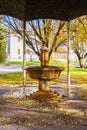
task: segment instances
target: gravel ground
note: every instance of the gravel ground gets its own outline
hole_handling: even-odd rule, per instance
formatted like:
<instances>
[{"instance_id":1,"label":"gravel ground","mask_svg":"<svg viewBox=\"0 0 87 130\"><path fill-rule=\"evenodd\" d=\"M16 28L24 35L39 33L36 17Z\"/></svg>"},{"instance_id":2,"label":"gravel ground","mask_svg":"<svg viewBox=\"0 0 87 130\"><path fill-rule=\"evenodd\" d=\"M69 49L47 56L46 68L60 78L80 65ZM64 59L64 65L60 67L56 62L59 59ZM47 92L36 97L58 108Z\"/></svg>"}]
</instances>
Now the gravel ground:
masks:
<instances>
[{"instance_id":1,"label":"gravel ground","mask_svg":"<svg viewBox=\"0 0 87 130\"><path fill-rule=\"evenodd\" d=\"M86 89L76 85L76 89L75 86L71 89L70 96L70 98L64 97L58 100L59 101L54 101L44 102L46 101L41 102L33 100L29 100L25 97L20 95L24 94L22 90L24 90L22 88L18 87L0 87L0 130L44 130L45 127L45 130L87 130L87 96ZM0 66L0 74L7 73L8 73L9 70L9 67L11 71L9 73L14 72L22 71L20 66L9 66L8 68L5 67L3 70L3 66ZM67 89L59 87L60 86L56 87L52 86L52 89L55 90L61 94L59 95L66 95L67 93ZM59 79L64 81L63 85L65 86L66 81L67 80L62 77ZM32 94L32 86L29 90L27 89L26 88L26 93L31 92ZM84 93L84 99L81 94L82 90ZM72 82L73 85L76 83ZM77 94L79 91L79 95Z\"/></svg>"},{"instance_id":2,"label":"gravel ground","mask_svg":"<svg viewBox=\"0 0 87 130\"><path fill-rule=\"evenodd\" d=\"M41 102L33 100L29 100L26 98L25 97L23 98L14 97L10 96L11 93L15 91L19 91L17 87L0 87L0 130L4 129L5 125L9 130L11 129L13 130L18 127L15 126L21 126L16 130L22 130L23 127L25 127L25 130L28 128L28 129L33 130L38 130L46 128L51 130L52 129L56 130L62 128L60 129L69 130L67 129L74 130L72 129L76 130L80 129L84 130L87 129L87 101L85 98L84 100L78 99L73 100L66 98L62 98L57 101ZM11 127L8 126L13 126ZM14 125L14 129L13 127Z\"/></svg>"}]
</instances>

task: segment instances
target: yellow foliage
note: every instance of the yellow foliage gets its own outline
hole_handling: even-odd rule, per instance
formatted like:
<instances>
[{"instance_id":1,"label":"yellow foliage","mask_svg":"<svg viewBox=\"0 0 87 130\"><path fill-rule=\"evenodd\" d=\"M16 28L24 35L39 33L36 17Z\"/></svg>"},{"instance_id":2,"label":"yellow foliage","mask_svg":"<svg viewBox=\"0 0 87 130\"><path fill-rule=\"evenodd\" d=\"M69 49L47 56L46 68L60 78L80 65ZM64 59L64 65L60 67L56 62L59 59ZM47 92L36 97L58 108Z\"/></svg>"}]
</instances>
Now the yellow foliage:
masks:
<instances>
[{"instance_id":1,"label":"yellow foliage","mask_svg":"<svg viewBox=\"0 0 87 130\"><path fill-rule=\"evenodd\" d=\"M27 94L26 98L31 99L39 100L40 101L44 101L42 102L47 101L56 101L60 99L61 97L58 95L54 94L54 92L44 91L40 90L35 92L34 93L29 95L29 97Z\"/></svg>"},{"instance_id":2,"label":"yellow foliage","mask_svg":"<svg viewBox=\"0 0 87 130\"><path fill-rule=\"evenodd\" d=\"M30 116L26 116L27 119L30 119L32 117Z\"/></svg>"},{"instance_id":3,"label":"yellow foliage","mask_svg":"<svg viewBox=\"0 0 87 130\"><path fill-rule=\"evenodd\" d=\"M63 111L63 108L61 107L57 109L59 110L57 111Z\"/></svg>"}]
</instances>

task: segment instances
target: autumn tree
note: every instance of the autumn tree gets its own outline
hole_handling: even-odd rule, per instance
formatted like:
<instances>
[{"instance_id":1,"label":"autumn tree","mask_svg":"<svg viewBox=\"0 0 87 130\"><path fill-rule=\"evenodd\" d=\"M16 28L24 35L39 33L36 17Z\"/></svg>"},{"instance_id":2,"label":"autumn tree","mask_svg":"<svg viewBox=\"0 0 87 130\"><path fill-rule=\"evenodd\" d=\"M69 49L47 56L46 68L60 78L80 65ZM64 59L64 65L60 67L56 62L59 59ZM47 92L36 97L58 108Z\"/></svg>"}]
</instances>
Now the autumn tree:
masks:
<instances>
[{"instance_id":1,"label":"autumn tree","mask_svg":"<svg viewBox=\"0 0 87 130\"><path fill-rule=\"evenodd\" d=\"M84 60L86 59L87 55L87 31L86 30L87 22L85 18L85 16L81 16L83 17L80 17L72 21L71 24L72 33L71 38L73 42L71 42L71 46L74 52L77 56L79 63L80 67L83 68L84 66Z\"/></svg>"},{"instance_id":2,"label":"autumn tree","mask_svg":"<svg viewBox=\"0 0 87 130\"><path fill-rule=\"evenodd\" d=\"M0 16L0 62L4 61L6 56L6 45L4 39L4 27L1 22L2 20L2 16Z\"/></svg>"},{"instance_id":3,"label":"autumn tree","mask_svg":"<svg viewBox=\"0 0 87 130\"><path fill-rule=\"evenodd\" d=\"M40 57L40 48L45 45L48 47L49 51L49 58L54 50L55 52L59 46L58 45L66 40L66 34L61 35L62 31L65 27L66 23L65 21L56 20L48 19L39 19L35 20L29 21L26 23L26 43L31 49L32 50ZM22 22L17 19L10 17L6 16L5 18L5 22L4 24L9 28L20 35L22 37L23 37L22 28Z\"/></svg>"}]
</instances>

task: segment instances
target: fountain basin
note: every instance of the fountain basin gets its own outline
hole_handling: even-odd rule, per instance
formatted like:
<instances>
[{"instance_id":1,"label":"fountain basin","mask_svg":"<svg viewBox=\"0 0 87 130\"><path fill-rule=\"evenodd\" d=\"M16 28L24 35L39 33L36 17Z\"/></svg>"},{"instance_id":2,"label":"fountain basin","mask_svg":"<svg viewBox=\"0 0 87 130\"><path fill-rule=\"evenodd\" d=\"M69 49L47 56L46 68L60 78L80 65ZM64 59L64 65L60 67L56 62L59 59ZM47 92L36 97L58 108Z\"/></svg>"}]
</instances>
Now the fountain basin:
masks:
<instances>
[{"instance_id":1,"label":"fountain basin","mask_svg":"<svg viewBox=\"0 0 87 130\"><path fill-rule=\"evenodd\" d=\"M40 96L40 92L42 94L40 98L43 99L44 99L44 95L45 93L47 97L48 94L50 94L52 95L51 96L55 95L54 91L53 94L51 93L52 91L50 86L49 81L56 79L58 79L58 78L60 75L61 71L65 70L64 69L63 67L55 66L49 66L49 57L48 48L45 46L44 45L41 49L41 53L40 60L41 58L40 62L41 60L41 66L31 66L26 68L27 73L29 74L30 78L35 79L37 79L39 82L38 86L39 90L39 91L35 93L37 96L38 97ZM48 96L49 97L50 95Z\"/></svg>"},{"instance_id":2,"label":"fountain basin","mask_svg":"<svg viewBox=\"0 0 87 130\"><path fill-rule=\"evenodd\" d=\"M57 79L60 75L61 71L65 70L64 69L64 67L54 66L32 66L27 68L26 69L27 73L29 74L30 78L41 80L50 81L54 79Z\"/></svg>"}]
</instances>

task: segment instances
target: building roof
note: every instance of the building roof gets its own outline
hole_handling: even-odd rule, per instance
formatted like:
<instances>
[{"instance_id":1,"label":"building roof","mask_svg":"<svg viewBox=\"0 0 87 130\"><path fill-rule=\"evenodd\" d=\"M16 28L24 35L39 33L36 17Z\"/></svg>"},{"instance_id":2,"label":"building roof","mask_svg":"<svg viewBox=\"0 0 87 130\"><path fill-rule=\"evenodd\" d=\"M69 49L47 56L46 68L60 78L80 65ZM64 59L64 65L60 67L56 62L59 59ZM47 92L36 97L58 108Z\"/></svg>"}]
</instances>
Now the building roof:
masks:
<instances>
[{"instance_id":1,"label":"building roof","mask_svg":"<svg viewBox=\"0 0 87 130\"><path fill-rule=\"evenodd\" d=\"M0 14L3 14L12 16L18 18L22 20L27 20L25 21L32 20L40 18L47 18L63 20L70 20L85 14L87 14L87 0L0 0Z\"/></svg>"}]
</instances>

